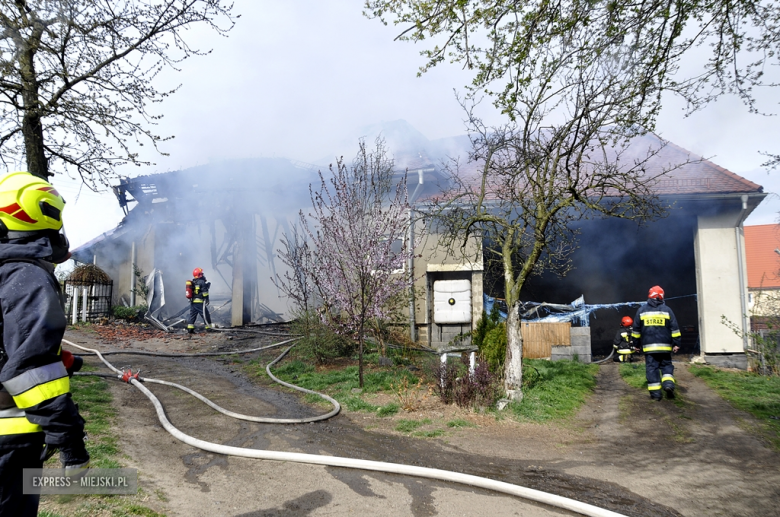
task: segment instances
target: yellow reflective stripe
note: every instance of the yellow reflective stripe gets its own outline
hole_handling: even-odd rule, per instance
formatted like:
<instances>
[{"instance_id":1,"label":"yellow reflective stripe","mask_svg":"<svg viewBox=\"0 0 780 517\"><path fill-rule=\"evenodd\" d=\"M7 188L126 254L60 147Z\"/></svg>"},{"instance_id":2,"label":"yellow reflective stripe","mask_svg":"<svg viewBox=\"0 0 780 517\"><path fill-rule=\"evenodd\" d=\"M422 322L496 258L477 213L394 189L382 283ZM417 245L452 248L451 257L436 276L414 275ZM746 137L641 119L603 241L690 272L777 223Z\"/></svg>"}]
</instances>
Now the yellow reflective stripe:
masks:
<instances>
[{"instance_id":1,"label":"yellow reflective stripe","mask_svg":"<svg viewBox=\"0 0 780 517\"><path fill-rule=\"evenodd\" d=\"M649 344L643 346L643 352L647 353L650 352L671 352L672 348L671 344Z\"/></svg>"},{"instance_id":2,"label":"yellow reflective stripe","mask_svg":"<svg viewBox=\"0 0 780 517\"><path fill-rule=\"evenodd\" d=\"M648 389L649 391L660 390L661 388L661 384L659 383L655 383L651 384L648 384Z\"/></svg>"},{"instance_id":3,"label":"yellow reflective stripe","mask_svg":"<svg viewBox=\"0 0 780 517\"><path fill-rule=\"evenodd\" d=\"M658 317L666 319L670 319L670 315L668 312L662 311L647 311L649 312L645 312L640 315L640 319L645 320L643 319Z\"/></svg>"},{"instance_id":4,"label":"yellow reflective stripe","mask_svg":"<svg viewBox=\"0 0 780 517\"><path fill-rule=\"evenodd\" d=\"M203 300L197 299L193 299L193 303L203 303Z\"/></svg>"},{"instance_id":5,"label":"yellow reflective stripe","mask_svg":"<svg viewBox=\"0 0 780 517\"><path fill-rule=\"evenodd\" d=\"M12 396L16 396L44 383L69 376L61 360L52 363L28 370L10 379L4 381L3 386Z\"/></svg>"},{"instance_id":6,"label":"yellow reflective stripe","mask_svg":"<svg viewBox=\"0 0 780 517\"><path fill-rule=\"evenodd\" d=\"M675 380L672 375L666 374L661 377L662 382L668 381L675 382Z\"/></svg>"},{"instance_id":7,"label":"yellow reflective stripe","mask_svg":"<svg viewBox=\"0 0 780 517\"><path fill-rule=\"evenodd\" d=\"M641 338L641 333L637 332L632 332L632 337L637 338Z\"/></svg>"},{"instance_id":8,"label":"yellow reflective stripe","mask_svg":"<svg viewBox=\"0 0 780 517\"><path fill-rule=\"evenodd\" d=\"M26 417L16 417L14 418L0 418L0 436L31 433L42 432L42 428L40 425L31 423Z\"/></svg>"},{"instance_id":9,"label":"yellow reflective stripe","mask_svg":"<svg viewBox=\"0 0 780 517\"><path fill-rule=\"evenodd\" d=\"M189 325L188 323L187 328L193 328L194 330L194 325L190 324Z\"/></svg>"},{"instance_id":10,"label":"yellow reflective stripe","mask_svg":"<svg viewBox=\"0 0 780 517\"><path fill-rule=\"evenodd\" d=\"M632 354L633 352L632 350L628 349L619 349L618 352L618 354Z\"/></svg>"},{"instance_id":11,"label":"yellow reflective stripe","mask_svg":"<svg viewBox=\"0 0 780 517\"><path fill-rule=\"evenodd\" d=\"M12 396L17 407L24 409L34 406L44 401L69 392L69 379L67 376L62 378L53 380L34 387L22 393Z\"/></svg>"},{"instance_id":12,"label":"yellow reflective stripe","mask_svg":"<svg viewBox=\"0 0 780 517\"><path fill-rule=\"evenodd\" d=\"M665 326L668 319L670 319L670 315L665 312L658 311L654 312L647 312L640 315L640 318L645 326Z\"/></svg>"},{"instance_id":13,"label":"yellow reflective stripe","mask_svg":"<svg viewBox=\"0 0 780 517\"><path fill-rule=\"evenodd\" d=\"M675 338L681 337L681 333L678 329L677 331L673 331L671 335L674 339Z\"/></svg>"}]
</instances>

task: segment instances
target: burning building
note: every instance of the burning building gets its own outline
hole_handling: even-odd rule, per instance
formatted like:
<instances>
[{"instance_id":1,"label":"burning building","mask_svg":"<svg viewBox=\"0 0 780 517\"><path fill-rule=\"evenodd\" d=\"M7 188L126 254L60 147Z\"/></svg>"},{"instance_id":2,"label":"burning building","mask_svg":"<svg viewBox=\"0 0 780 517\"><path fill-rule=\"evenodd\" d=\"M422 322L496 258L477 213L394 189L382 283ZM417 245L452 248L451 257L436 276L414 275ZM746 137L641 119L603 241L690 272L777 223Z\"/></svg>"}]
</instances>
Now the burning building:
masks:
<instances>
[{"instance_id":1,"label":"burning building","mask_svg":"<svg viewBox=\"0 0 780 517\"><path fill-rule=\"evenodd\" d=\"M160 316L169 318L187 306L182 287L193 267L203 267L212 285L212 308L223 307L223 319L232 325L286 320L291 309L272 280L283 266L277 256L281 238L298 220L298 211L310 207L309 185L318 181L316 166L284 159L267 158L229 161L124 180L113 188L127 215L117 228L80 247L73 254L79 262L97 262L115 281L115 303L129 302L139 272L161 271L169 294ZM671 206L668 216L640 227L634 222L615 219L598 219L579 222L579 248L572 256L574 269L564 278L546 275L531 278L521 294L521 299L562 303L582 297L591 305L644 300L650 285L662 285L683 330L684 352L701 351L711 362L744 367L745 340L721 324L723 316L747 330L747 283L742 222L766 195L760 186L671 144L664 147L655 160L656 165L688 162L656 181L656 194ZM434 347L444 347L455 337L470 330L482 312L484 294L502 298L483 263L481 242L470 242L464 255L458 258L444 252L433 233L421 244L422 255L410 264L420 293L410 317L416 339ZM407 171L411 201L420 201L447 188L447 175L442 165L449 157L467 155L469 140L465 136L431 142L401 121L381 128L399 171ZM588 320L594 353L607 348L621 317L635 310L600 310Z\"/></svg>"}]
</instances>

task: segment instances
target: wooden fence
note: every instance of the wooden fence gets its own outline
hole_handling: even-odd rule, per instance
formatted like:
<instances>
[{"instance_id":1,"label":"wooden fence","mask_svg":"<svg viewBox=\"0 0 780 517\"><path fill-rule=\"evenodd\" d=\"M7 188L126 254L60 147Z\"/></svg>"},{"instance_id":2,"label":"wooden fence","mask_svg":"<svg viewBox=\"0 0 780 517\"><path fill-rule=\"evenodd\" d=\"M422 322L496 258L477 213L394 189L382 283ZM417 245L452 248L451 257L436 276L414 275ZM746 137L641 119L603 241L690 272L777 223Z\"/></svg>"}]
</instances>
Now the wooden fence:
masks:
<instances>
[{"instance_id":1,"label":"wooden fence","mask_svg":"<svg viewBox=\"0 0 780 517\"><path fill-rule=\"evenodd\" d=\"M523 358L551 358L551 347L554 345L560 345L571 346L570 322L558 323L545 323L521 322L521 329L523 341Z\"/></svg>"}]
</instances>

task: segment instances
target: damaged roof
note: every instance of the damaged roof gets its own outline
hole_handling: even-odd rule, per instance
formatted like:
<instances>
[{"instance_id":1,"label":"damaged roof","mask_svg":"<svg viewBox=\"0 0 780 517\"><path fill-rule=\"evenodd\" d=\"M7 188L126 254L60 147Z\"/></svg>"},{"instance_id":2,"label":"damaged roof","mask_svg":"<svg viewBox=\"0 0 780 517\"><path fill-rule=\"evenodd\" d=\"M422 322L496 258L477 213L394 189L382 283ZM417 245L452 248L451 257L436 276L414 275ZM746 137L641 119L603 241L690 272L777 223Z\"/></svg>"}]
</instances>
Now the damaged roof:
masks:
<instances>
[{"instance_id":1,"label":"damaged roof","mask_svg":"<svg viewBox=\"0 0 780 517\"><path fill-rule=\"evenodd\" d=\"M720 194L758 194L763 192L763 187L728 170L671 142L666 141L651 133L632 139L625 150L621 151L620 161L628 167L641 162L645 178L658 178L652 183L655 193L662 196ZM461 161L458 165L462 180L478 185L481 172L482 162L465 161L470 143L467 137L449 138L450 149L460 148ZM435 141L440 146L445 145L443 141Z\"/></svg>"},{"instance_id":2,"label":"damaged roof","mask_svg":"<svg viewBox=\"0 0 780 517\"><path fill-rule=\"evenodd\" d=\"M763 191L763 187L728 170L671 142L664 142L655 135L647 134L635 145L643 145L649 148L660 148L657 155L650 160L646 169L647 175L654 176L662 173L664 167L669 167L678 164L685 164L667 173L664 178L659 180L655 188L656 192L662 195L720 193L759 193Z\"/></svg>"}]
</instances>

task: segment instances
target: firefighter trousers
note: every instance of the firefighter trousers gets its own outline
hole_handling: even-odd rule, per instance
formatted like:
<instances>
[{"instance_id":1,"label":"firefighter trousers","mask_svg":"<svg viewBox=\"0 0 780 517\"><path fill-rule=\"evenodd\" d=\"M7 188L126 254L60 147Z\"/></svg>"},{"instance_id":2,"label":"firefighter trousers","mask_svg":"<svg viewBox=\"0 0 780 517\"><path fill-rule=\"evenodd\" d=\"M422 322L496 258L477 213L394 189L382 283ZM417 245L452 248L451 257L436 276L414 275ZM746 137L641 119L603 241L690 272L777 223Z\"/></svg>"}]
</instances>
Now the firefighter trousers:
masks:
<instances>
[{"instance_id":1,"label":"firefighter trousers","mask_svg":"<svg viewBox=\"0 0 780 517\"><path fill-rule=\"evenodd\" d=\"M661 389L668 390L674 390L675 386L675 381L673 376L674 370L671 353L653 353L645 354L646 366L646 377L650 394L654 398L661 398Z\"/></svg>"},{"instance_id":2,"label":"firefighter trousers","mask_svg":"<svg viewBox=\"0 0 780 517\"><path fill-rule=\"evenodd\" d=\"M28 443L9 445L0 445L0 517L35 517L38 513L40 494L23 494L23 468L42 468L41 456L44 442L43 433L30 434Z\"/></svg>"},{"instance_id":3,"label":"firefighter trousers","mask_svg":"<svg viewBox=\"0 0 780 517\"><path fill-rule=\"evenodd\" d=\"M203 319L206 329L210 328L210 322L211 318L208 309L207 305L203 302L191 302L189 314L187 320L187 326L188 330L194 330L194 325L199 315ZM204 310L205 312L205 319L204 316Z\"/></svg>"}]
</instances>

